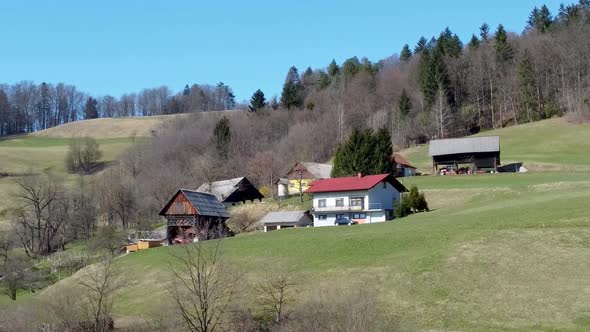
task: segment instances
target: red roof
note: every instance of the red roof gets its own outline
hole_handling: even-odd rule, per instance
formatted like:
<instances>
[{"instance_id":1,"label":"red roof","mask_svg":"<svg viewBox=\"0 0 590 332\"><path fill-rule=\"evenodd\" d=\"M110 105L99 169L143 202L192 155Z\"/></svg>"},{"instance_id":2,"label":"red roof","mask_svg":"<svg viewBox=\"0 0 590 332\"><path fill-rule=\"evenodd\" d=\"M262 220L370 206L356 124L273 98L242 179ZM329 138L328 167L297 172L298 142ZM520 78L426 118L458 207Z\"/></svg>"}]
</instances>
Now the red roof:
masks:
<instances>
[{"instance_id":1,"label":"red roof","mask_svg":"<svg viewBox=\"0 0 590 332\"><path fill-rule=\"evenodd\" d=\"M367 190L372 188L383 181L387 181L399 191L402 192L407 190L403 185L389 174L377 174L379 175L355 176L324 179L320 179L315 181L311 184L310 188L306 190L306 193L334 192L341 191L348 191Z\"/></svg>"},{"instance_id":2,"label":"red roof","mask_svg":"<svg viewBox=\"0 0 590 332\"><path fill-rule=\"evenodd\" d=\"M396 164L398 164L412 168L416 168L414 166L410 165L410 164L401 154L395 153L394 153L392 157L392 158Z\"/></svg>"}]
</instances>

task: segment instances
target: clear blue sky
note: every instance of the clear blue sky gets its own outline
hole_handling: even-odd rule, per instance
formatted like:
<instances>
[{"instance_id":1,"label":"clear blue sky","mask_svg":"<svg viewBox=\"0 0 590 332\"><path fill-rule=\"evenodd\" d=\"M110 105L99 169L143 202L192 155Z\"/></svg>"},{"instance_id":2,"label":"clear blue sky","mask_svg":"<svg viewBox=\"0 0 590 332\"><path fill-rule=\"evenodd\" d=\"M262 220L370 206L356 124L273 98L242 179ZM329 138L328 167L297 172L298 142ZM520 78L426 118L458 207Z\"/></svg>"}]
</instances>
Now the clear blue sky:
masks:
<instances>
[{"instance_id":1,"label":"clear blue sky","mask_svg":"<svg viewBox=\"0 0 590 332\"><path fill-rule=\"evenodd\" d=\"M114 0L88 1L49 1L3 0L0 7L0 83L13 83L23 80L61 82L75 85L81 90L97 96L108 94L116 96L148 87L167 85L177 93L187 84L224 82L234 89L238 101L249 99L254 90L261 88L268 97L279 93L288 68L294 64L302 71L308 66L315 68L325 67L333 57L339 63L352 56L367 57L373 62L397 53L406 42L413 46L422 34L430 38L448 26L466 42L484 20L494 29L500 22L510 31L521 32L531 9L545 3L555 15L561 1L511 0L482 1L468 0L446 1L431 0L299 1L136 1Z\"/></svg>"}]
</instances>

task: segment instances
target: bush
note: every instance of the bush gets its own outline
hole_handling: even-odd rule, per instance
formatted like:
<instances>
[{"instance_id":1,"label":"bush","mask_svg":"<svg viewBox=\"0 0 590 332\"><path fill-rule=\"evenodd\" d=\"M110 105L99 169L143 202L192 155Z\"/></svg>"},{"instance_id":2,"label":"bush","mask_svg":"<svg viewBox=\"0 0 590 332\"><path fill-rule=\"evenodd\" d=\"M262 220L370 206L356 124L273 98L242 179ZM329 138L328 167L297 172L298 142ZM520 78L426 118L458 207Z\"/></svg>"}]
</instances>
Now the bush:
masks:
<instances>
[{"instance_id":1,"label":"bush","mask_svg":"<svg viewBox=\"0 0 590 332\"><path fill-rule=\"evenodd\" d=\"M425 198L425 196L423 192L420 192L417 200L415 204L415 209L420 212L426 211L427 213L429 210L428 204Z\"/></svg>"},{"instance_id":2,"label":"bush","mask_svg":"<svg viewBox=\"0 0 590 332\"><path fill-rule=\"evenodd\" d=\"M406 216L410 214L411 212L411 208L410 204L407 199L404 199L400 202L399 200L394 202L394 214L396 218L401 218Z\"/></svg>"},{"instance_id":3,"label":"bush","mask_svg":"<svg viewBox=\"0 0 590 332\"><path fill-rule=\"evenodd\" d=\"M66 156L66 167L69 172L74 173L89 173L96 167L98 160L102 157L102 153L99 148L99 145L95 139L88 137L82 138L73 138Z\"/></svg>"}]
</instances>

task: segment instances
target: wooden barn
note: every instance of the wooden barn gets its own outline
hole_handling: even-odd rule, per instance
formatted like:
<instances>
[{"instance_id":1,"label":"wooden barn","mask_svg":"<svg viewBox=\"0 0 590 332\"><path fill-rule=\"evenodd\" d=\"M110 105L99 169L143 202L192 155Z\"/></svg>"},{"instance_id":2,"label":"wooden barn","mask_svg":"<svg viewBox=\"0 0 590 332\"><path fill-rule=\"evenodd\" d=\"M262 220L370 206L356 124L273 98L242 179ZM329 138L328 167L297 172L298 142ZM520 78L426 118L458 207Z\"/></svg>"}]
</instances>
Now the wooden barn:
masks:
<instances>
[{"instance_id":1,"label":"wooden barn","mask_svg":"<svg viewBox=\"0 0 590 332\"><path fill-rule=\"evenodd\" d=\"M447 139L431 140L429 144L429 154L432 158L434 173L438 172L439 167L443 167L447 170L458 173L467 170L468 172L487 171L496 171L500 163L500 140L499 136L485 136L481 137L475 137Z\"/></svg>"},{"instance_id":2,"label":"wooden barn","mask_svg":"<svg viewBox=\"0 0 590 332\"><path fill-rule=\"evenodd\" d=\"M231 234L225 223L230 216L224 205L218 201L213 194L184 189L180 189L170 200L164 207L159 214L167 219L167 240L169 244L182 243L188 243L198 240L204 240L228 236Z\"/></svg>"},{"instance_id":3,"label":"wooden barn","mask_svg":"<svg viewBox=\"0 0 590 332\"><path fill-rule=\"evenodd\" d=\"M262 200L264 197L262 193L245 177L240 177L231 179L202 184L196 191L207 192L215 195L220 202L227 206L231 206L240 203L244 203L247 201Z\"/></svg>"}]
</instances>

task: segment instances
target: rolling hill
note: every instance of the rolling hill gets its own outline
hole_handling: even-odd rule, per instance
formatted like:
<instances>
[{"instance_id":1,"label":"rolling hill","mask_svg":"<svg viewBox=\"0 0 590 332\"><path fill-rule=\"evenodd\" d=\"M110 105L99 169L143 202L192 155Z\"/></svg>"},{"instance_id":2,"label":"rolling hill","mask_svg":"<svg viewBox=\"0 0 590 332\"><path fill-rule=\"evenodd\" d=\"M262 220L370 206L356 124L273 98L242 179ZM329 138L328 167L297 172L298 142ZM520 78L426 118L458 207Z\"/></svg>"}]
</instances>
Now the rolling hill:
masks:
<instances>
[{"instance_id":1,"label":"rolling hill","mask_svg":"<svg viewBox=\"0 0 590 332\"><path fill-rule=\"evenodd\" d=\"M241 302L248 306L253 305L246 285L261 276L265 270L287 265L296 266L302 282L298 283L298 301L328 283L336 283L349 287L367 287L376 289L381 310L410 326L430 330L553 330L584 331L590 329L590 278L590 209L590 156L590 125L569 125L560 118L545 121L487 132L481 135L501 135L502 162L522 161L532 172L524 173L447 176L421 176L403 179L405 185L417 184L425 192L432 211L381 224L284 230L276 232L246 234L222 240L224 259L244 273ZM115 312L120 320L158 313L168 297L169 265L171 254L182 249L177 246L151 249L117 258L116 265L122 268L126 284L118 294ZM430 166L426 146L403 151L411 162L428 172ZM74 282L69 277L24 301L48 298Z\"/></svg>"}]
</instances>

